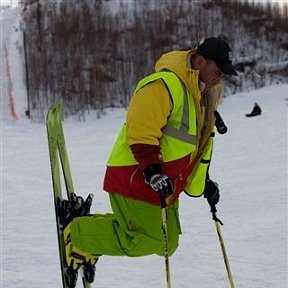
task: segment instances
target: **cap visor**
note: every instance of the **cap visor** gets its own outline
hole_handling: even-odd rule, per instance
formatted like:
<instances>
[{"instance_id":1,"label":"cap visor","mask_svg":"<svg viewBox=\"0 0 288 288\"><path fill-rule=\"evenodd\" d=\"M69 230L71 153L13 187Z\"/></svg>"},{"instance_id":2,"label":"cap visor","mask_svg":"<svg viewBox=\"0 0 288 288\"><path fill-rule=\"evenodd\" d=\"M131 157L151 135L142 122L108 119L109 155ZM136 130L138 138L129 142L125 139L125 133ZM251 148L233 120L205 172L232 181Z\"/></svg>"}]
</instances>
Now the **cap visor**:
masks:
<instances>
[{"instance_id":1,"label":"cap visor","mask_svg":"<svg viewBox=\"0 0 288 288\"><path fill-rule=\"evenodd\" d=\"M216 63L218 67L224 74L228 75L232 75L237 76L238 74L231 64L221 63Z\"/></svg>"}]
</instances>

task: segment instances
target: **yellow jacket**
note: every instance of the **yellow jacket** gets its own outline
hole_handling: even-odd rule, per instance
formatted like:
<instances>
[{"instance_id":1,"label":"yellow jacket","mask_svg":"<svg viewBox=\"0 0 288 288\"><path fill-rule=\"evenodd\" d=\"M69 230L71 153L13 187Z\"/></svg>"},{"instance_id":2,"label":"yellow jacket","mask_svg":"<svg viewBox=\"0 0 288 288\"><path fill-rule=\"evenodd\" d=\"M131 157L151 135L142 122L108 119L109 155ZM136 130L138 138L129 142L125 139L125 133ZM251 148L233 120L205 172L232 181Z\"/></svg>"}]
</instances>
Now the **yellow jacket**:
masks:
<instances>
[{"instance_id":1,"label":"yellow jacket","mask_svg":"<svg viewBox=\"0 0 288 288\"><path fill-rule=\"evenodd\" d=\"M200 91L198 75L199 71L191 69L190 61L194 51L191 50L187 51L175 51L164 54L157 62L155 66L155 72L168 70L174 72L182 81L192 97L196 113L197 123L197 138L195 151L186 157L170 163L164 163L164 172L174 180L174 186L178 187L177 195L183 190L188 190L188 193L193 195L189 190L189 183L193 182L191 177L198 168L200 161L206 153L211 154L211 149L207 152L208 141L214 126L215 121L213 112L218 104L222 94L222 85L218 85L211 88L202 95ZM163 129L167 124L167 120L173 108L171 96L164 82L160 80L156 80L146 85L139 90L132 96L128 110L125 129L126 137L125 143L120 144L117 140L115 146L124 145L151 145L151 147L159 147ZM114 161L119 155L113 155L114 148L107 165L107 169L104 181L104 189L109 192L114 192L123 194L127 196L152 203L156 203L156 196L151 198L156 193L151 192L143 180L142 169L138 169L139 164L135 158L134 164L118 161ZM131 185L131 183L139 183L142 181L144 185ZM161 161L161 150L159 150L158 161ZM202 194L198 191L195 195ZM149 160L143 162L148 164Z\"/></svg>"}]
</instances>

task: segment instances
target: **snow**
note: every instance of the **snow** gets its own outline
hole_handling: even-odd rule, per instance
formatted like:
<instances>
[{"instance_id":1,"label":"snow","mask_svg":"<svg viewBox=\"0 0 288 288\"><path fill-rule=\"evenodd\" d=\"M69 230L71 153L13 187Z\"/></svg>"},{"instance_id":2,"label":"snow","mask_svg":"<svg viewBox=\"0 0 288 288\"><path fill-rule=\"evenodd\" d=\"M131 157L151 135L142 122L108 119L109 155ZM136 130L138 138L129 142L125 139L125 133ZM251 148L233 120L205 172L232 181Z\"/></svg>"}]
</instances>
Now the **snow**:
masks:
<instances>
[{"instance_id":1,"label":"snow","mask_svg":"<svg viewBox=\"0 0 288 288\"><path fill-rule=\"evenodd\" d=\"M275 85L225 98L220 112L228 128L227 135L217 135L211 169L211 177L217 181L221 190L221 200L218 206L218 216L224 223L222 231L236 288L284 288L288 287L287 270L287 147L287 119L288 89L287 85ZM8 47L14 87L15 102L20 117L19 121L12 121L6 108L4 110L3 97L7 88L3 66L1 69L1 233L1 280L0 287L11 288L42 288L61 287L61 281L48 149L45 125L31 122L24 117L25 105L25 87L15 45L17 40L14 17L1 14L1 39ZM182 193L180 200L180 216L183 234L180 239L180 246L170 260L172 287L183 288L193 287L204 288L218 288L229 287L219 242L207 203L204 198L191 198ZM85 116L86 122L80 122L72 117L63 122L75 190L79 194L85 196L92 192L95 196L92 213L105 213L111 211L107 194L102 191L102 184L106 161L120 127L124 120L126 111L122 109L110 110L99 120L94 113ZM151 256L135 258L121 257L102 257L98 263L96 280L92 287L144 288L165 287L165 267L163 257ZM255 101L262 107L262 115L254 118L246 118L244 114L251 111ZM12 9L8 12L13 16L18 10Z\"/></svg>"}]
</instances>

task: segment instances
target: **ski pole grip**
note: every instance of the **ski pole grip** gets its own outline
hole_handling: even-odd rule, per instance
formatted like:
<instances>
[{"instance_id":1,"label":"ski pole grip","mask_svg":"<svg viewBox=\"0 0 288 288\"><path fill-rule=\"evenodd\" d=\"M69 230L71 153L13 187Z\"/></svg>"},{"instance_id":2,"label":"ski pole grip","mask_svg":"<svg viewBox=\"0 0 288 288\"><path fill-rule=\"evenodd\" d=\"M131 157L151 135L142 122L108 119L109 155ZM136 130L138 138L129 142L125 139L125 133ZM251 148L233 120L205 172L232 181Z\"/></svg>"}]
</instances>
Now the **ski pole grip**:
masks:
<instances>
[{"instance_id":1,"label":"ski pole grip","mask_svg":"<svg viewBox=\"0 0 288 288\"><path fill-rule=\"evenodd\" d=\"M214 112L214 114L216 119L215 124L217 130L219 134L223 134L227 133L228 129L219 113L216 109Z\"/></svg>"},{"instance_id":2,"label":"ski pole grip","mask_svg":"<svg viewBox=\"0 0 288 288\"><path fill-rule=\"evenodd\" d=\"M211 213L216 213L217 212L216 205L211 203L209 203L211 209L210 210Z\"/></svg>"}]
</instances>

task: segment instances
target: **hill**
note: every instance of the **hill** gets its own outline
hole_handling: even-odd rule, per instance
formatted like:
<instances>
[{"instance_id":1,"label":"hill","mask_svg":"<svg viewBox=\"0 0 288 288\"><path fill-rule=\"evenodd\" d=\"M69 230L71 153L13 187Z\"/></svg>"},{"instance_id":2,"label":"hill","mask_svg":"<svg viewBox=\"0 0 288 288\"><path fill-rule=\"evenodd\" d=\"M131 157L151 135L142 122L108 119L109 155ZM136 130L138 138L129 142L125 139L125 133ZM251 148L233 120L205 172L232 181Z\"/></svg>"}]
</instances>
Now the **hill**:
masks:
<instances>
[{"instance_id":1,"label":"hill","mask_svg":"<svg viewBox=\"0 0 288 288\"><path fill-rule=\"evenodd\" d=\"M43 121L48 106L57 99L63 99L66 104L65 116L77 114L81 118L86 110L102 111L104 107L127 106L132 92L138 80L145 75L153 71L154 62L163 53L173 49L183 49L195 46L202 37L223 35L231 44L234 55L234 61L240 77L225 78L225 97L238 92L251 90L277 83L288 83L288 21L287 4L281 9L277 3L262 5L258 2L217 0L207 1L176 0L172 1L165 0L157 1L137 1L101 0L65 1L21 0L21 23L14 28L18 31L18 49L20 53L24 83L27 88L26 114L36 121ZM18 83L13 83L15 90ZM14 71L20 70L12 67Z\"/></svg>"}]
</instances>

